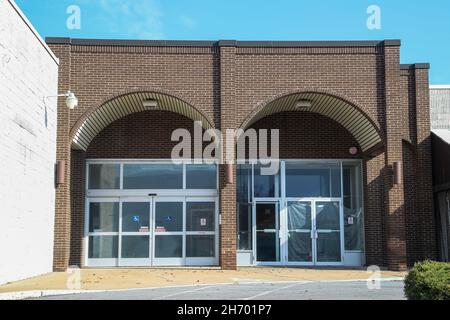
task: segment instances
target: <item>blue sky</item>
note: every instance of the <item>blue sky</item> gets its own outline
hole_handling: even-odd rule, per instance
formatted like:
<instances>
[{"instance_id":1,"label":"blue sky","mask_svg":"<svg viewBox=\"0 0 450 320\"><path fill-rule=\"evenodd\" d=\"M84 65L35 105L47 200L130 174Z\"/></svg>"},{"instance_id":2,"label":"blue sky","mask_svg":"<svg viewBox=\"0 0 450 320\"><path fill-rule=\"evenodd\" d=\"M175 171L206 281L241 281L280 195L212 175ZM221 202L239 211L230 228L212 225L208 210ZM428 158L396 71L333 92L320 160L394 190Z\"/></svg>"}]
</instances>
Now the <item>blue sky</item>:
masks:
<instances>
[{"instance_id":1,"label":"blue sky","mask_svg":"<svg viewBox=\"0 0 450 320\"><path fill-rule=\"evenodd\" d=\"M450 0L419 1L413 0L282 0L275 1L256 0L15 0L43 37L56 36L79 38L153 39L210 40L226 39L247 40L339 40L402 39L402 63L430 62L432 66L430 80L432 84L450 84ZM381 30L368 30L366 23L369 16L366 11L370 5L378 5L381 10ZM77 30L69 30L65 24L69 16L66 11L71 4L79 6L81 14L81 28Z\"/></svg>"}]
</instances>

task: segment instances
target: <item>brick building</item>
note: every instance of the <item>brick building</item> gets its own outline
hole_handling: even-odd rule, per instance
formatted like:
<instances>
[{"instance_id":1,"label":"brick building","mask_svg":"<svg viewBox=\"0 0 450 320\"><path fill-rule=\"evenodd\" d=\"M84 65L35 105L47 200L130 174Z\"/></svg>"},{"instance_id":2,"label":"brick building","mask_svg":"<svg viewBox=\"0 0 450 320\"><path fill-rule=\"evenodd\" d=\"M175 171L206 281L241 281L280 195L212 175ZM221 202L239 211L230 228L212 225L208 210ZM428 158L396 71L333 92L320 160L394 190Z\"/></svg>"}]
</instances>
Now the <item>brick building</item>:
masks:
<instances>
[{"instance_id":1,"label":"brick building","mask_svg":"<svg viewBox=\"0 0 450 320\"><path fill-rule=\"evenodd\" d=\"M61 99L58 106L57 158L65 167L65 180L56 190L54 270L64 270L68 265L99 266L217 265L230 270L238 265L319 265L344 266L377 265L399 271L418 260L436 257L435 223L433 213L428 70L428 64L400 65L400 41L289 42L215 41L143 41L48 38L47 43L60 60L58 92L74 91L79 99L79 107L69 111ZM173 130L181 128L194 132L194 121L201 121L203 129L279 129L280 153L280 170L273 176L262 175L261 164L255 159L227 165L171 163L171 150L178 143L170 140Z\"/></svg>"}]
</instances>

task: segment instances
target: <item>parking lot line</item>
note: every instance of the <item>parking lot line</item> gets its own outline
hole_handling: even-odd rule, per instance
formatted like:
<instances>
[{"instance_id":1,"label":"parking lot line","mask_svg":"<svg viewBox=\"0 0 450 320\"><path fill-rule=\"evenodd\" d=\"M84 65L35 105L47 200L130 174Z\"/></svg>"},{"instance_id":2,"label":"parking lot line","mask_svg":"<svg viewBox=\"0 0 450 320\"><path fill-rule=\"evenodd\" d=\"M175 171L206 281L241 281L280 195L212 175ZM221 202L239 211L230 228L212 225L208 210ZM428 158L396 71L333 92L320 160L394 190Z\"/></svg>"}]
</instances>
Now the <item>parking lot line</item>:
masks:
<instances>
[{"instance_id":1,"label":"parking lot line","mask_svg":"<svg viewBox=\"0 0 450 320\"><path fill-rule=\"evenodd\" d=\"M304 283L308 283L311 281L306 281L302 282L297 282L293 284L279 288L262 292L256 295L242 299L245 300L252 300L259 297L276 292L281 290L288 289L297 285L304 284Z\"/></svg>"},{"instance_id":2,"label":"parking lot line","mask_svg":"<svg viewBox=\"0 0 450 320\"><path fill-rule=\"evenodd\" d=\"M156 298L152 299L153 300L161 300L167 298L173 297L179 295L181 295L187 293L195 292L203 290L208 288L212 288L216 286L202 286L202 287L190 290L186 290L184 291L178 292L171 294Z\"/></svg>"}]
</instances>

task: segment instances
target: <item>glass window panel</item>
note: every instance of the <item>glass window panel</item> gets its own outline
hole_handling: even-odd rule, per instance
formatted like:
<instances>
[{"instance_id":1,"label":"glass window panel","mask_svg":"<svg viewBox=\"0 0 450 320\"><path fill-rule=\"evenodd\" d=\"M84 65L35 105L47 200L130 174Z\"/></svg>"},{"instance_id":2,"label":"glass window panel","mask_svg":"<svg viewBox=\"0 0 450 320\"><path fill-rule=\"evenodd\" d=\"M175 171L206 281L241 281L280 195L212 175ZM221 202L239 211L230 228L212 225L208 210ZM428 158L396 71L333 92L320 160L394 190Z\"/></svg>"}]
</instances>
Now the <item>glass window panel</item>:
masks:
<instances>
[{"instance_id":1,"label":"glass window panel","mask_svg":"<svg viewBox=\"0 0 450 320\"><path fill-rule=\"evenodd\" d=\"M216 165L204 164L198 165L186 165L186 189L217 189L217 169Z\"/></svg>"},{"instance_id":2,"label":"glass window panel","mask_svg":"<svg viewBox=\"0 0 450 320\"><path fill-rule=\"evenodd\" d=\"M187 202L186 207L186 231L215 231L215 202Z\"/></svg>"},{"instance_id":3,"label":"glass window panel","mask_svg":"<svg viewBox=\"0 0 450 320\"><path fill-rule=\"evenodd\" d=\"M89 166L88 189L120 189L120 164L90 164Z\"/></svg>"},{"instance_id":4,"label":"glass window panel","mask_svg":"<svg viewBox=\"0 0 450 320\"><path fill-rule=\"evenodd\" d=\"M256 238L257 248L257 261L265 262L272 262L279 261L279 249L278 232L273 232L267 233L262 231L258 231L256 235L257 239Z\"/></svg>"},{"instance_id":5,"label":"glass window panel","mask_svg":"<svg viewBox=\"0 0 450 320\"><path fill-rule=\"evenodd\" d=\"M340 171L341 171L339 163L310 164L304 163L292 163L286 162L286 193L287 197L340 197L341 191L341 176Z\"/></svg>"},{"instance_id":6,"label":"glass window panel","mask_svg":"<svg viewBox=\"0 0 450 320\"><path fill-rule=\"evenodd\" d=\"M149 232L150 224L149 225L150 204L147 202L133 203L129 202L125 203L125 201L122 205L122 232Z\"/></svg>"},{"instance_id":7,"label":"glass window panel","mask_svg":"<svg viewBox=\"0 0 450 320\"><path fill-rule=\"evenodd\" d=\"M237 198L238 206L237 204L238 226L238 250L252 250L252 208L251 201L252 171L252 164L237 164Z\"/></svg>"},{"instance_id":8,"label":"glass window panel","mask_svg":"<svg viewBox=\"0 0 450 320\"><path fill-rule=\"evenodd\" d=\"M157 202L155 205L155 231L160 232L183 232L183 202Z\"/></svg>"},{"instance_id":9,"label":"glass window panel","mask_svg":"<svg viewBox=\"0 0 450 320\"><path fill-rule=\"evenodd\" d=\"M149 258L149 236L122 236L121 253L122 258Z\"/></svg>"},{"instance_id":10,"label":"glass window panel","mask_svg":"<svg viewBox=\"0 0 450 320\"><path fill-rule=\"evenodd\" d=\"M312 262L312 241L310 232L288 232L288 260L291 262Z\"/></svg>"},{"instance_id":11,"label":"glass window panel","mask_svg":"<svg viewBox=\"0 0 450 320\"><path fill-rule=\"evenodd\" d=\"M319 231L317 241L317 261L322 262L341 262L340 237L340 232L320 233Z\"/></svg>"},{"instance_id":12,"label":"glass window panel","mask_svg":"<svg viewBox=\"0 0 450 320\"><path fill-rule=\"evenodd\" d=\"M308 202L288 202L288 230L292 230L305 229L311 230L311 204Z\"/></svg>"},{"instance_id":13,"label":"glass window panel","mask_svg":"<svg viewBox=\"0 0 450 320\"><path fill-rule=\"evenodd\" d=\"M182 165L172 164L125 164L123 170L123 189L183 189L183 172Z\"/></svg>"},{"instance_id":14,"label":"glass window panel","mask_svg":"<svg viewBox=\"0 0 450 320\"><path fill-rule=\"evenodd\" d=\"M238 207L238 250L252 250L252 206L249 204L240 204Z\"/></svg>"},{"instance_id":15,"label":"glass window panel","mask_svg":"<svg viewBox=\"0 0 450 320\"><path fill-rule=\"evenodd\" d=\"M248 164L239 164L237 167L237 202L242 203L249 203L252 201L251 197L252 173L252 166Z\"/></svg>"},{"instance_id":16,"label":"glass window panel","mask_svg":"<svg viewBox=\"0 0 450 320\"><path fill-rule=\"evenodd\" d=\"M181 235L166 235L162 236L155 236L155 258L181 258L182 254L183 236Z\"/></svg>"},{"instance_id":17,"label":"glass window panel","mask_svg":"<svg viewBox=\"0 0 450 320\"><path fill-rule=\"evenodd\" d=\"M186 238L187 243L186 244L186 257L215 257L215 235L187 235Z\"/></svg>"},{"instance_id":18,"label":"glass window panel","mask_svg":"<svg viewBox=\"0 0 450 320\"><path fill-rule=\"evenodd\" d=\"M341 170L340 166L333 166L330 168L331 184L331 197L333 197L337 198L341 197Z\"/></svg>"},{"instance_id":19,"label":"glass window panel","mask_svg":"<svg viewBox=\"0 0 450 320\"><path fill-rule=\"evenodd\" d=\"M277 219L276 213L276 205L274 204L257 204L256 207L256 226L257 230L274 229L276 229L276 217Z\"/></svg>"},{"instance_id":20,"label":"glass window panel","mask_svg":"<svg viewBox=\"0 0 450 320\"><path fill-rule=\"evenodd\" d=\"M345 250L357 250L359 251L364 250L364 245L363 236L364 228L361 187L362 181L360 164L343 164L343 193L344 215L344 228Z\"/></svg>"},{"instance_id":21,"label":"glass window panel","mask_svg":"<svg viewBox=\"0 0 450 320\"><path fill-rule=\"evenodd\" d=\"M254 197L278 197L280 193L280 188L279 169L277 174L273 175L262 175L261 168L269 166L255 165L254 167Z\"/></svg>"},{"instance_id":22,"label":"glass window panel","mask_svg":"<svg viewBox=\"0 0 450 320\"><path fill-rule=\"evenodd\" d=\"M119 216L119 203L115 202L105 202L97 203L91 202L89 206L89 232L118 232Z\"/></svg>"},{"instance_id":23,"label":"glass window panel","mask_svg":"<svg viewBox=\"0 0 450 320\"><path fill-rule=\"evenodd\" d=\"M89 236L89 243L88 258L118 258L118 236Z\"/></svg>"},{"instance_id":24,"label":"glass window panel","mask_svg":"<svg viewBox=\"0 0 450 320\"><path fill-rule=\"evenodd\" d=\"M316 202L316 229L321 230L340 230L340 221L339 202Z\"/></svg>"}]
</instances>

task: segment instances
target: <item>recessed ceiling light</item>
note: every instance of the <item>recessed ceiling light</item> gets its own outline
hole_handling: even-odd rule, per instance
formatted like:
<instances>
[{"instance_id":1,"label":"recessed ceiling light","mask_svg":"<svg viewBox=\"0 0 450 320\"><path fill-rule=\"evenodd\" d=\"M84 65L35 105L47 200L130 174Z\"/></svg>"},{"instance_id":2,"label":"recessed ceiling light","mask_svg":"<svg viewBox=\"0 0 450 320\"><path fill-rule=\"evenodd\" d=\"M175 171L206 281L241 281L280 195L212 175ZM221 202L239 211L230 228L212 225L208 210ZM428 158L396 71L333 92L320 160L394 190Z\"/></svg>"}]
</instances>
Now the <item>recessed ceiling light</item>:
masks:
<instances>
[{"instance_id":1,"label":"recessed ceiling light","mask_svg":"<svg viewBox=\"0 0 450 320\"><path fill-rule=\"evenodd\" d=\"M156 100L144 100L143 102L143 106L146 108L151 109L155 109L157 106L158 105Z\"/></svg>"},{"instance_id":2,"label":"recessed ceiling light","mask_svg":"<svg viewBox=\"0 0 450 320\"><path fill-rule=\"evenodd\" d=\"M312 105L311 101L307 100L298 100L296 103L296 108L301 109L306 109L311 107Z\"/></svg>"}]
</instances>

